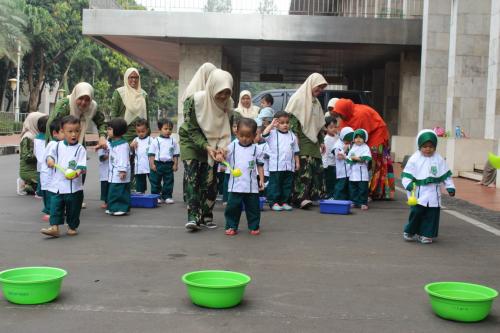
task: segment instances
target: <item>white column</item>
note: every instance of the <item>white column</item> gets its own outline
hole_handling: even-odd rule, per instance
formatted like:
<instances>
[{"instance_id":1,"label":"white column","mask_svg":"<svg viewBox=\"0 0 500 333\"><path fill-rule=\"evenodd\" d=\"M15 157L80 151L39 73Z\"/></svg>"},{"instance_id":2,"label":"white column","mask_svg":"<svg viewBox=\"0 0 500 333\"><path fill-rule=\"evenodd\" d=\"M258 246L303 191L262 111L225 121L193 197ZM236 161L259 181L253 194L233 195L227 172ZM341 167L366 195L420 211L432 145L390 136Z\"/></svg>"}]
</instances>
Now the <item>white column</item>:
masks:
<instances>
[{"instance_id":1,"label":"white column","mask_svg":"<svg viewBox=\"0 0 500 333\"><path fill-rule=\"evenodd\" d=\"M450 21L449 53L448 54L448 78L447 89L446 106L445 125L445 129L451 133L454 133L453 122L453 114L455 91L455 72L456 52L458 17L458 4L459 0L455 0L457 1L452 1L452 5Z\"/></svg>"},{"instance_id":2,"label":"white column","mask_svg":"<svg viewBox=\"0 0 500 333\"><path fill-rule=\"evenodd\" d=\"M500 91L498 87L498 83L500 74L500 12L500 1L496 0L491 0L491 8L490 35L489 48L488 71L487 90L484 137L486 139L493 139L499 136L498 129L495 128L497 123L500 123L500 105L498 105L497 101L500 97ZM497 181L500 179L498 176ZM497 109L499 110L497 114Z\"/></svg>"}]
</instances>

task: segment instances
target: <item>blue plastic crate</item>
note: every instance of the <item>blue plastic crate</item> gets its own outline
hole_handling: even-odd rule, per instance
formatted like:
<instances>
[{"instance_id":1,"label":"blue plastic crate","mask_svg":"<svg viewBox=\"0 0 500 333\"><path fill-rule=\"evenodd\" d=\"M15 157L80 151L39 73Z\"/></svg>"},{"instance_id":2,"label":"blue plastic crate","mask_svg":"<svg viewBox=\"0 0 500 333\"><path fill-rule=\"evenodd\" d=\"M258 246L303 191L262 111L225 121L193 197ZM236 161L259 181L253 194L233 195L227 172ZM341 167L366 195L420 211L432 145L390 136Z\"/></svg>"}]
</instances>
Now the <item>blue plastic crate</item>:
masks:
<instances>
[{"instance_id":1,"label":"blue plastic crate","mask_svg":"<svg viewBox=\"0 0 500 333\"><path fill-rule=\"evenodd\" d=\"M321 200L320 203L320 213L325 214L338 214L345 215L350 214L351 205L352 203L351 201L339 200Z\"/></svg>"},{"instance_id":2,"label":"blue plastic crate","mask_svg":"<svg viewBox=\"0 0 500 333\"><path fill-rule=\"evenodd\" d=\"M131 207L134 208L155 208L158 206L158 202L159 194L132 194L131 197Z\"/></svg>"},{"instance_id":3,"label":"blue plastic crate","mask_svg":"<svg viewBox=\"0 0 500 333\"><path fill-rule=\"evenodd\" d=\"M261 211L264 211L264 209L266 202L266 197L259 197L259 206ZM242 211L245 211L245 207L243 201L242 204Z\"/></svg>"}]
</instances>

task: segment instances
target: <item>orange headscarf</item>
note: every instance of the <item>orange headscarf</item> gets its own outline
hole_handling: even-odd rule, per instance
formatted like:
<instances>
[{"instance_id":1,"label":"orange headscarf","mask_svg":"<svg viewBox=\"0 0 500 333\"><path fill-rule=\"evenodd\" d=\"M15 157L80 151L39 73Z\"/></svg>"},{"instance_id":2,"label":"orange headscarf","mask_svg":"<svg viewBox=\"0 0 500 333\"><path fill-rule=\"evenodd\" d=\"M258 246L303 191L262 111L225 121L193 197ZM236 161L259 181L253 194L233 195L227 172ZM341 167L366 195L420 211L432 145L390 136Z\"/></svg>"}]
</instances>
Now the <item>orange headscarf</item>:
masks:
<instances>
[{"instance_id":1,"label":"orange headscarf","mask_svg":"<svg viewBox=\"0 0 500 333\"><path fill-rule=\"evenodd\" d=\"M379 114L379 113L367 105L355 104L349 99L339 99L336 103L333 111L331 112L341 115L343 119L340 126L340 129L347 126L356 129L363 128L368 132L369 136L368 144L370 147L388 144L389 134L386 124Z\"/></svg>"}]
</instances>

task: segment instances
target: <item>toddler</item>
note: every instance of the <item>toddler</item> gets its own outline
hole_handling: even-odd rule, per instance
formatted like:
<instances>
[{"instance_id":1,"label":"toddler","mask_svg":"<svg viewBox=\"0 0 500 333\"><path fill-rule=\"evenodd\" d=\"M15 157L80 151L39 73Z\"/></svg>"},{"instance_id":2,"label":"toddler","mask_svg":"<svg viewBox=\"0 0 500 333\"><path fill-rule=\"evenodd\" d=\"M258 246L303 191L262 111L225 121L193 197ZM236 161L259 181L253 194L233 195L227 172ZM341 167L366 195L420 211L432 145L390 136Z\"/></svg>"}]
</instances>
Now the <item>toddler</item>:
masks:
<instances>
[{"instance_id":1,"label":"toddler","mask_svg":"<svg viewBox=\"0 0 500 333\"><path fill-rule=\"evenodd\" d=\"M334 199L335 195L336 171L336 160L334 154L334 149L335 145L339 138L337 134L337 120L333 117L325 117L325 124L326 134L324 140L325 147L325 151L323 155L323 165L325 178L326 192L326 198Z\"/></svg>"},{"instance_id":2,"label":"toddler","mask_svg":"<svg viewBox=\"0 0 500 333\"><path fill-rule=\"evenodd\" d=\"M148 123L146 119L140 118L135 121L135 126L137 137L132 142L130 146L134 153L134 175L136 192L142 194L147 191L147 179L149 178L150 170L149 156L148 155L152 140L149 134L150 132Z\"/></svg>"},{"instance_id":3,"label":"toddler","mask_svg":"<svg viewBox=\"0 0 500 333\"><path fill-rule=\"evenodd\" d=\"M351 144L353 139L354 131L351 127L344 127L340 132L339 140L337 140L334 146L333 153L335 158L336 170L336 180L335 187L334 196L336 200L350 200L349 189L349 178L351 171L351 166L347 163L346 159L350 149Z\"/></svg>"},{"instance_id":4,"label":"toddler","mask_svg":"<svg viewBox=\"0 0 500 333\"><path fill-rule=\"evenodd\" d=\"M365 142L368 140L368 134L366 130L362 129L358 129L354 131L354 137L353 144L348 154L348 160L347 162L351 164L351 172L349 178L349 190L351 198L354 207L361 207L362 210L368 210L368 184L370 177L368 170L368 164L371 160L371 150Z\"/></svg>"}]
</instances>

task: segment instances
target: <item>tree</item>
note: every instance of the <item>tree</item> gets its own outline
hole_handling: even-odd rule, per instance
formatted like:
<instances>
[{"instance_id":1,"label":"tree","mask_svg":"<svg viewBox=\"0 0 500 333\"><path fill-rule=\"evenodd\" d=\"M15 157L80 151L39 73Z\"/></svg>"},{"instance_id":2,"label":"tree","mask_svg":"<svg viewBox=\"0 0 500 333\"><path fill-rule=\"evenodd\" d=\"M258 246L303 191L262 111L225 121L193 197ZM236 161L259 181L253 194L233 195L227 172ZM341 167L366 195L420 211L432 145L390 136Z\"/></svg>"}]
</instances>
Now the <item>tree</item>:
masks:
<instances>
[{"instance_id":1,"label":"tree","mask_svg":"<svg viewBox=\"0 0 500 333\"><path fill-rule=\"evenodd\" d=\"M204 10L206 12L219 12L230 13L232 10L232 5L231 0L207 0L207 4L205 5Z\"/></svg>"},{"instance_id":2,"label":"tree","mask_svg":"<svg viewBox=\"0 0 500 333\"><path fill-rule=\"evenodd\" d=\"M276 12L277 11L277 7L274 1L275 0L260 0L258 11L261 14L272 14Z\"/></svg>"}]
</instances>

